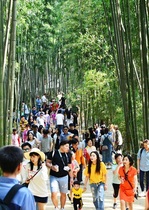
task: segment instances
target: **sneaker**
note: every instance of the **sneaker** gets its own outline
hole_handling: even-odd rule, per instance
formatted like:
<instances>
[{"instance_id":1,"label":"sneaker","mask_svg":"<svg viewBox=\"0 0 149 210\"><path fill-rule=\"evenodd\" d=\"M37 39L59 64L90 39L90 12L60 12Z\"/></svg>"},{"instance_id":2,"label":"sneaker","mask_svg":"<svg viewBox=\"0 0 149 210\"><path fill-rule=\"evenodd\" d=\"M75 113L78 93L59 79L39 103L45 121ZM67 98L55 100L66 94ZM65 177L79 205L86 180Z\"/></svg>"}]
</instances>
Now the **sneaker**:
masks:
<instances>
[{"instance_id":1,"label":"sneaker","mask_svg":"<svg viewBox=\"0 0 149 210\"><path fill-rule=\"evenodd\" d=\"M114 203L113 205L113 209L116 209L117 207L117 203Z\"/></svg>"},{"instance_id":2,"label":"sneaker","mask_svg":"<svg viewBox=\"0 0 149 210\"><path fill-rule=\"evenodd\" d=\"M61 210L64 210L64 208L61 208Z\"/></svg>"},{"instance_id":3,"label":"sneaker","mask_svg":"<svg viewBox=\"0 0 149 210\"><path fill-rule=\"evenodd\" d=\"M129 208L126 208L126 210L129 210Z\"/></svg>"},{"instance_id":4,"label":"sneaker","mask_svg":"<svg viewBox=\"0 0 149 210\"><path fill-rule=\"evenodd\" d=\"M145 197L146 195L146 194L143 190L141 193L140 192L138 196L141 197Z\"/></svg>"}]
</instances>

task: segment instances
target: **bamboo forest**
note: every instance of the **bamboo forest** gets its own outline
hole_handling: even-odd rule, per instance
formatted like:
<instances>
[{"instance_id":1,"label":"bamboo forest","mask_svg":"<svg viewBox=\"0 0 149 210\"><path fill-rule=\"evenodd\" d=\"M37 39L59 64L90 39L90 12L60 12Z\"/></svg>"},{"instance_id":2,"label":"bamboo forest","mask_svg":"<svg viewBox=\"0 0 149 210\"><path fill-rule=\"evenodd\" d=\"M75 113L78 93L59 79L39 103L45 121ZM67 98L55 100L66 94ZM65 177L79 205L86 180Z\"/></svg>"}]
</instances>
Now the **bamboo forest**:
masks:
<instances>
[{"instance_id":1,"label":"bamboo forest","mask_svg":"<svg viewBox=\"0 0 149 210\"><path fill-rule=\"evenodd\" d=\"M138 150L140 141L149 137L149 32L149 0L39 0L0 0L0 120L0 146L10 143L10 136L12 132L13 124L13 110L19 112L22 101L25 101L30 108L34 105L36 96L46 93L49 99L55 97L59 91L63 92L67 101L68 106L77 106L79 110L79 122L80 128L85 130L102 119L106 122L106 126L112 123L118 124L124 138L126 150L131 151L136 154Z\"/></svg>"}]
</instances>

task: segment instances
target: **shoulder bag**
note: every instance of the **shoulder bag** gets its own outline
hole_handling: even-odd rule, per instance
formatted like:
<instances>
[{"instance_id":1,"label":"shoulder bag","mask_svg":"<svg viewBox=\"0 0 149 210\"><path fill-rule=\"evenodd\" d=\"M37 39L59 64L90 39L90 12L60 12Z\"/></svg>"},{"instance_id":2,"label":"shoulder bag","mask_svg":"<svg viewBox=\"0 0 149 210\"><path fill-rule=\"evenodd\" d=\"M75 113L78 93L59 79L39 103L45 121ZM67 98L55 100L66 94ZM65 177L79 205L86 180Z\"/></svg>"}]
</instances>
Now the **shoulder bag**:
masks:
<instances>
[{"instance_id":1,"label":"shoulder bag","mask_svg":"<svg viewBox=\"0 0 149 210\"><path fill-rule=\"evenodd\" d=\"M29 181L35 177L42 168L41 166L31 178L27 179L27 181ZM29 183L25 182L22 184L22 186L27 187L28 187Z\"/></svg>"}]
</instances>

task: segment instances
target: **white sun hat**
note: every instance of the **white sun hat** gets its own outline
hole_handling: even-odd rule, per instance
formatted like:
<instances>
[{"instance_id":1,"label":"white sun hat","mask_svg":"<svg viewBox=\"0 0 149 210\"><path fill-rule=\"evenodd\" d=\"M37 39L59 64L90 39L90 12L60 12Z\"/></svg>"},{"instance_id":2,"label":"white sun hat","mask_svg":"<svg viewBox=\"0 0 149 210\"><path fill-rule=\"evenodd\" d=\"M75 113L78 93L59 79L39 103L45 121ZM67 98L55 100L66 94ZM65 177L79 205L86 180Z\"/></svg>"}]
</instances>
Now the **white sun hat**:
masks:
<instances>
[{"instance_id":1,"label":"white sun hat","mask_svg":"<svg viewBox=\"0 0 149 210\"><path fill-rule=\"evenodd\" d=\"M30 152L26 153L24 153L24 155L26 159L30 159L30 154L32 153L36 153L40 156L42 161L45 161L45 154L37 148L33 148Z\"/></svg>"}]
</instances>

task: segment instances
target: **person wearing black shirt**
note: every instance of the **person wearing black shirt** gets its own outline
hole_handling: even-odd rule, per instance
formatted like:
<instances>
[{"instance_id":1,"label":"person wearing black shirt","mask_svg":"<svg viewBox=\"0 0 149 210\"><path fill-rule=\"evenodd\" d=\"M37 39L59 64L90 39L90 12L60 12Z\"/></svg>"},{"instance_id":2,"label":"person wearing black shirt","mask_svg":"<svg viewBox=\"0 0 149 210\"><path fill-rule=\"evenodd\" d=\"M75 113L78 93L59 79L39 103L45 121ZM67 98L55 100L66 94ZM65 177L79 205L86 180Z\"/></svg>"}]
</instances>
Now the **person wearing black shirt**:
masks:
<instances>
[{"instance_id":1,"label":"person wearing black shirt","mask_svg":"<svg viewBox=\"0 0 149 210\"><path fill-rule=\"evenodd\" d=\"M50 180L51 198L53 203L55 207L55 210L58 210L58 201L57 194L59 190L60 192L60 198L61 206L61 210L64 210L64 208L66 201L66 194L68 190L68 175L69 173L71 185L72 183L73 185L73 177L71 167L71 153L69 153L69 145L68 141L65 140L60 143L60 147L59 150L56 150L49 153L47 157L46 163L47 167L51 169L50 172Z\"/></svg>"},{"instance_id":2,"label":"person wearing black shirt","mask_svg":"<svg viewBox=\"0 0 149 210\"><path fill-rule=\"evenodd\" d=\"M77 128L76 130L73 123L70 123L69 126L69 130L68 131L76 136L80 136L79 135Z\"/></svg>"},{"instance_id":3,"label":"person wearing black shirt","mask_svg":"<svg viewBox=\"0 0 149 210\"><path fill-rule=\"evenodd\" d=\"M64 96L62 94L61 100L60 98L61 103L60 108L61 108L65 109L66 107L65 100L66 100Z\"/></svg>"}]
</instances>

